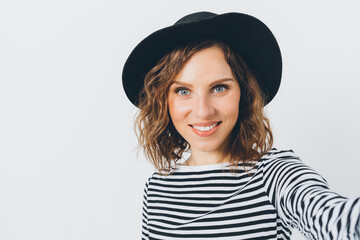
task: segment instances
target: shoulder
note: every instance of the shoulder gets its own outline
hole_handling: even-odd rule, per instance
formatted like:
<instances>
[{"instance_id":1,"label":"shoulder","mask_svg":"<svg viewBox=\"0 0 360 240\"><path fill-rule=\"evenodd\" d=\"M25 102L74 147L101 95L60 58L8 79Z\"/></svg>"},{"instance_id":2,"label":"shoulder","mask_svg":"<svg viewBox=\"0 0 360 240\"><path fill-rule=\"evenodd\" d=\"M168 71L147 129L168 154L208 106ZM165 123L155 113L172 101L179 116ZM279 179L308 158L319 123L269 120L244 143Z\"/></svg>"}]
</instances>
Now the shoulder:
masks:
<instances>
[{"instance_id":1,"label":"shoulder","mask_svg":"<svg viewBox=\"0 0 360 240\"><path fill-rule=\"evenodd\" d=\"M279 160L290 160L295 159L299 161L301 161L299 156L291 149L282 149L272 148L270 151L265 154L262 158L264 161Z\"/></svg>"},{"instance_id":2,"label":"shoulder","mask_svg":"<svg viewBox=\"0 0 360 240\"><path fill-rule=\"evenodd\" d=\"M307 178L318 179L322 182L327 183L327 182L318 172L308 165L304 163L300 157L291 149L284 150L280 150L273 147L270 151L261 158L262 162L261 163L263 167L264 175L270 178L279 178L280 175L288 179L293 178Z\"/></svg>"},{"instance_id":3,"label":"shoulder","mask_svg":"<svg viewBox=\"0 0 360 240\"><path fill-rule=\"evenodd\" d=\"M155 172L153 173L152 174L152 175L148 177L148 178L145 183L145 190L144 188L145 192L147 192L148 189L151 184L152 181L153 183L155 177L154 177L157 173Z\"/></svg>"},{"instance_id":4,"label":"shoulder","mask_svg":"<svg viewBox=\"0 0 360 240\"><path fill-rule=\"evenodd\" d=\"M262 165L264 172L270 173L271 171L272 173L279 172L283 172L292 169L298 168L304 165L300 157L291 149L282 149L272 148L269 152L264 155L261 159L260 165Z\"/></svg>"},{"instance_id":5,"label":"shoulder","mask_svg":"<svg viewBox=\"0 0 360 240\"><path fill-rule=\"evenodd\" d=\"M269 164L279 162L302 162L301 158L291 149L281 149L273 148L261 158L261 161L265 164Z\"/></svg>"},{"instance_id":6,"label":"shoulder","mask_svg":"<svg viewBox=\"0 0 360 240\"><path fill-rule=\"evenodd\" d=\"M150 175L145 183L145 188L146 190L154 186L154 185L158 185L158 184L168 180L172 175L173 173L171 172L167 174L159 172L160 171L155 171Z\"/></svg>"}]
</instances>

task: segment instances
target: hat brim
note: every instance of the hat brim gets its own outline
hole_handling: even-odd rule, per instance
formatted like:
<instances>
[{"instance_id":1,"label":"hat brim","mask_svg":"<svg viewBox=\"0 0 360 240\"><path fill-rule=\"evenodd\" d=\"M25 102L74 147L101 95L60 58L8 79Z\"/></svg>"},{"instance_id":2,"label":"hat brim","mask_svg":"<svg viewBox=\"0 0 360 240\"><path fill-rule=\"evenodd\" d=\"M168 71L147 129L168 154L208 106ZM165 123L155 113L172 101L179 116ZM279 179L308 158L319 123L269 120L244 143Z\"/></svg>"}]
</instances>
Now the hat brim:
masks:
<instances>
[{"instance_id":1,"label":"hat brim","mask_svg":"<svg viewBox=\"0 0 360 240\"><path fill-rule=\"evenodd\" d=\"M282 70L282 62L280 49L276 40L270 29L262 22L256 18L246 14L238 13L225 13L227 14L216 15L200 21L178 24L161 29L151 34L140 42L133 50L124 65L122 76L123 86L127 96L134 105L138 107L138 95L143 86L145 76L151 68L155 66L162 57L176 46L180 44L198 39L205 39L209 38L216 39L226 42L233 50L239 53L255 76L259 82L260 86L266 97L265 102L267 104L274 98L280 86Z\"/></svg>"}]
</instances>

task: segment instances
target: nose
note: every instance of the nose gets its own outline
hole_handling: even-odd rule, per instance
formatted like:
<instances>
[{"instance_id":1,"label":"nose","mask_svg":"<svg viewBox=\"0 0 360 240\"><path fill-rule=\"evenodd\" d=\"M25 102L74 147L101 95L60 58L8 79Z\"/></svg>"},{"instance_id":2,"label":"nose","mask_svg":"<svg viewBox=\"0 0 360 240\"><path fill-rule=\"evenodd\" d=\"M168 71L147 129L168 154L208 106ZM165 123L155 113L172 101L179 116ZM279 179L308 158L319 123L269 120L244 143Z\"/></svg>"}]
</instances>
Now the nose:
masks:
<instances>
[{"instance_id":1,"label":"nose","mask_svg":"<svg viewBox=\"0 0 360 240\"><path fill-rule=\"evenodd\" d=\"M215 113L215 109L209 96L205 94L202 95L195 99L194 106L194 112L196 116L199 120L207 120L211 118L214 114Z\"/></svg>"}]
</instances>

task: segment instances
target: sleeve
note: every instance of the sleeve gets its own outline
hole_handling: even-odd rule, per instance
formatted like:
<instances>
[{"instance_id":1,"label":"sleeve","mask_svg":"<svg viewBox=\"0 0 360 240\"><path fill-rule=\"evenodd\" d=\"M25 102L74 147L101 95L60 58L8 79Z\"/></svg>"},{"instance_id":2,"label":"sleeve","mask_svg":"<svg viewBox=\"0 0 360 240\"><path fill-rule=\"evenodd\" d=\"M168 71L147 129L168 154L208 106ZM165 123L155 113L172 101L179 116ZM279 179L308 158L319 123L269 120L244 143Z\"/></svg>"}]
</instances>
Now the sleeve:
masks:
<instances>
[{"instance_id":1,"label":"sleeve","mask_svg":"<svg viewBox=\"0 0 360 240\"><path fill-rule=\"evenodd\" d=\"M266 186L270 199L276 208L281 219L288 225L299 230L303 235L309 239L347 239L351 240L360 239L360 198L348 199L330 190L326 180L311 168L303 163L300 158L296 156L292 150L276 151L264 165L264 177L267 186Z\"/></svg>"},{"instance_id":2,"label":"sleeve","mask_svg":"<svg viewBox=\"0 0 360 240\"><path fill-rule=\"evenodd\" d=\"M146 183L145 185L143 197L142 217L142 240L148 240L148 235L149 235L147 223L148 223L148 219L147 204L147 196L148 188L150 180L150 178Z\"/></svg>"}]
</instances>

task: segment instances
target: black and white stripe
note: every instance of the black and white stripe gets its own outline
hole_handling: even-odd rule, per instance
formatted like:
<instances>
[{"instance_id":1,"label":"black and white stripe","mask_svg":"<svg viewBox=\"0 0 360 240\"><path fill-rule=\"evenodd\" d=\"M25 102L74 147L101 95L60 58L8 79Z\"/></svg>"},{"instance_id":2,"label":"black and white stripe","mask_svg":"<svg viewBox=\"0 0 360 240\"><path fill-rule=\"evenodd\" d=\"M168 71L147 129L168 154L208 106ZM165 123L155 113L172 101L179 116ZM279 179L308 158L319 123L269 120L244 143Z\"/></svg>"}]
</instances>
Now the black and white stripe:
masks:
<instances>
[{"instance_id":1,"label":"black and white stripe","mask_svg":"<svg viewBox=\"0 0 360 240\"><path fill-rule=\"evenodd\" d=\"M186 239L190 240L201 239L220 239L224 240L247 239L290 239L291 229L295 227L309 239L360 239L360 198L352 199L345 198L331 191L326 182L321 176L309 167L302 163L292 150L281 151L273 148L270 152L263 156L247 174L240 163L236 175L231 173L227 163L201 166L180 166L175 169L172 175L162 176L156 173L148 180L145 186L143 209L143 232L142 239Z\"/></svg>"}]
</instances>

